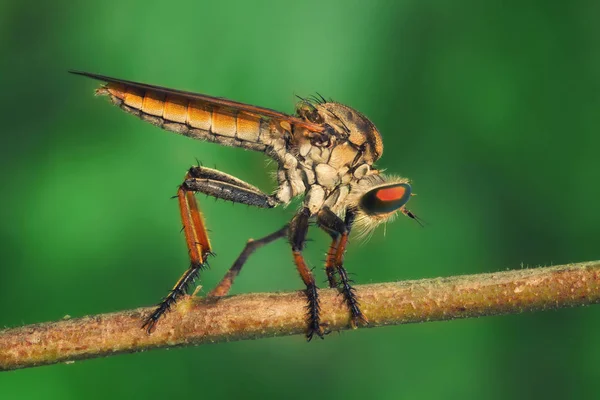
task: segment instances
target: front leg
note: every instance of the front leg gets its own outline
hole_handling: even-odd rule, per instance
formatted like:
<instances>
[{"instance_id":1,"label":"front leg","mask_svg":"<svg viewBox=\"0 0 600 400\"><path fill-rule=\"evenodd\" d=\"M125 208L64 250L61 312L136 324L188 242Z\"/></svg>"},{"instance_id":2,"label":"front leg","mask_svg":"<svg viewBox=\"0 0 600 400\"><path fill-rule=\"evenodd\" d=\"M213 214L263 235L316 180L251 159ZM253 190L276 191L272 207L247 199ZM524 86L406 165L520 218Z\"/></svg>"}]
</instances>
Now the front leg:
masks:
<instances>
[{"instance_id":1,"label":"front leg","mask_svg":"<svg viewBox=\"0 0 600 400\"><path fill-rule=\"evenodd\" d=\"M346 220L344 221L334 213L327 206L318 212L317 217L317 224L332 237L332 242L327 257L325 267L330 284L330 287L338 287L351 313L351 323L354 328L360 323L368 324L368 321L360 309L354 288L351 285L352 281L348 277L347 273L343 265L343 259L351 227L354 221L354 214L351 210L347 210L346 215ZM338 286L335 275L336 271L339 277L340 281Z\"/></svg>"},{"instance_id":2,"label":"front leg","mask_svg":"<svg viewBox=\"0 0 600 400\"><path fill-rule=\"evenodd\" d=\"M310 212L308 208L303 208L292 220L289 227L289 240L292 247L294 260L298 271L306 287L305 293L308 301L307 309L308 313L308 327L306 335L307 340L310 341L315 333L323 339L324 332L320 324L320 307L317 288L314 278L310 270L306 264L302 252L306 240L306 236L308 229L308 223L310 216Z\"/></svg>"}]
</instances>

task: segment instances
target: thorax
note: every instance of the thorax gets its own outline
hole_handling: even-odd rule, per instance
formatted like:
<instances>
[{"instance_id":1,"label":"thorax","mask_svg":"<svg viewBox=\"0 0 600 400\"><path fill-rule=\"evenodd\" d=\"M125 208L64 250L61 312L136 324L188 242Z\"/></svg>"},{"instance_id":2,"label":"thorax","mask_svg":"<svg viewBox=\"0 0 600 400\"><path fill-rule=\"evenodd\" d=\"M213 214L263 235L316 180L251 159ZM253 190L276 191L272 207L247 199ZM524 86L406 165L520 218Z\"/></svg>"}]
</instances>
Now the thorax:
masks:
<instances>
[{"instance_id":1,"label":"thorax","mask_svg":"<svg viewBox=\"0 0 600 400\"><path fill-rule=\"evenodd\" d=\"M278 199L284 203L288 203L293 198L299 195L305 194L304 204L314 215L322 206L327 206L337 213L343 212L345 200L353 185L370 171L370 164L364 160L361 150L347 139L335 140L328 146L316 144L307 137L298 138L280 164L277 176L279 187L277 194Z\"/></svg>"}]
</instances>

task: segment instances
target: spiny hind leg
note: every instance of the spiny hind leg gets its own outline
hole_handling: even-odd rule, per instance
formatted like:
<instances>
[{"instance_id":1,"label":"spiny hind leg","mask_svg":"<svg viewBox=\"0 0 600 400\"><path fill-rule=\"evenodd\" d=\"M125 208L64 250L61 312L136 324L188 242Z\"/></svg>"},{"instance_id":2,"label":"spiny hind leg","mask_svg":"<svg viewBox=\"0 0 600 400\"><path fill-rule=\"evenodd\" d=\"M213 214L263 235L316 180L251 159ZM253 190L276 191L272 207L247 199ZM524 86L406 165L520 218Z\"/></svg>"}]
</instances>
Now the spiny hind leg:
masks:
<instances>
[{"instance_id":1,"label":"spiny hind leg","mask_svg":"<svg viewBox=\"0 0 600 400\"><path fill-rule=\"evenodd\" d=\"M194 281L198 275L200 270L206 266L206 259L211 254L211 248L202 216L193 192L183 183L178 189L177 196L186 242L190 258L190 266L181 277L165 298L160 302L154 312L148 316L142 327L146 329L149 334L153 331L157 322L163 314L167 312L176 301L182 296L186 294L188 288Z\"/></svg>"},{"instance_id":2,"label":"spiny hind leg","mask_svg":"<svg viewBox=\"0 0 600 400\"><path fill-rule=\"evenodd\" d=\"M214 169L198 166L190 168L182 186L185 186L186 190L203 193L216 198L249 205L261 208L272 208L280 203L275 197L266 194L256 187L231 175L222 172Z\"/></svg>"},{"instance_id":3,"label":"spiny hind leg","mask_svg":"<svg viewBox=\"0 0 600 400\"><path fill-rule=\"evenodd\" d=\"M257 188L232 176L213 169L198 166L190 168L183 183L178 187L177 196L187 246L190 258L190 266L177 282L166 297L160 302L154 312L147 317L143 326L150 334L154 329L157 322L171 307L180 297L187 293L188 288L198 276L200 270L207 266L207 257L212 254L211 246L200 210L195 197L195 192L200 192L218 198L249 205L266 208L274 207L278 202L270 196L263 193Z\"/></svg>"},{"instance_id":4,"label":"spiny hind leg","mask_svg":"<svg viewBox=\"0 0 600 400\"><path fill-rule=\"evenodd\" d=\"M332 237L332 242L327 257L325 267L330 284L330 287L337 287L344 297L345 302L351 313L351 323L354 328L360 323L368 325L368 320L360 309L358 300L354 289L351 285L352 281L348 277L347 273L343 265L343 259L347 244L348 237L354 220L354 214L351 210L347 210L345 222L340 218L327 207L320 210L317 215L317 224ZM335 272L338 275L340 282L338 283L335 278Z\"/></svg>"}]
</instances>

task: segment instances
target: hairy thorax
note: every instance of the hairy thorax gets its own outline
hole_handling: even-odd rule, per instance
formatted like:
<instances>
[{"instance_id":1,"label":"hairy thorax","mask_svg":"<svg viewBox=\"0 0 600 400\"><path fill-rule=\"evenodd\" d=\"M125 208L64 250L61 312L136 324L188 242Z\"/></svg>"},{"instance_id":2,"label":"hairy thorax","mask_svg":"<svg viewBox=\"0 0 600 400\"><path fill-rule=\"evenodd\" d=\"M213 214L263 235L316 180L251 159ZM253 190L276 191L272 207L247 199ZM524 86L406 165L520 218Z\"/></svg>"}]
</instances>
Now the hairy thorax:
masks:
<instances>
[{"instance_id":1,"label":"hairy thorax","mask_svg":"<svg viewBox=\"0 0 600 400\"><path fill-rule=\"evenodd\" d=\"M365 117L354 109L335 102L317 103L304 101L298 105L297 114L308 121L316 123L325 123L328 128L327 134L309 133L302 129L297 129L291 132L287 146L280 149L280 163L277 178L280 186L276 196L279 201L287 204L294 196L305 194L304 204L313 214L326 205L338 214L342 214L346 198L356 184L366 176L378 172L371 169L372 164L381 156L383 149L381 137L374 125Z\"/></svg>"}]
</instances>

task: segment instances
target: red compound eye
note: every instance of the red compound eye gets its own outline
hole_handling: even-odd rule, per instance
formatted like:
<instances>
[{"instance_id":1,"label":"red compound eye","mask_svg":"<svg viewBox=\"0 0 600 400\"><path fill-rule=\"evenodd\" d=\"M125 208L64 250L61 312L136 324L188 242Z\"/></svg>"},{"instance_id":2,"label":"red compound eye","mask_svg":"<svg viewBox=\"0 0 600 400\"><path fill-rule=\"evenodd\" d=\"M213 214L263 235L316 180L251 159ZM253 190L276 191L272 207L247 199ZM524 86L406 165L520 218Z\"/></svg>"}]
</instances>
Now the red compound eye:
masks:
<instances>
[{"instance_id":1,"label":"red compound eye","mask_svg":"<svg viewBox=\"0 0 600 400\"><path fill-rule=\"evenodd\" d=\"M400 208L408 202L411 194L411 186L406 183L399 183L373 189L363 195L360 201L360 207L368 214L383 214L392 212Z\"/></svg>"},{"instance_id":2,"label":"red compound eye","mask_svg":"<svg viewBox=\"0 0 600 400\"><path fill-rule=\"evenodd\" d=\"M404 185L400 186L393 187L385 188L377 190L375 195L380 201L387 202L392 201L396 201L404 197L404 195L407 189ZM410 192L410 187L408 189Z\"/></svg>"}]
</instances>

